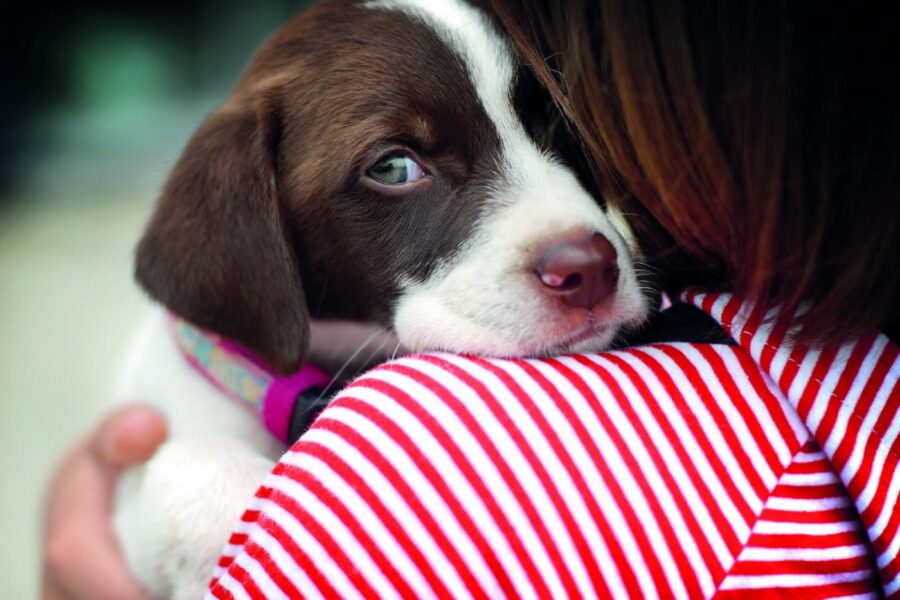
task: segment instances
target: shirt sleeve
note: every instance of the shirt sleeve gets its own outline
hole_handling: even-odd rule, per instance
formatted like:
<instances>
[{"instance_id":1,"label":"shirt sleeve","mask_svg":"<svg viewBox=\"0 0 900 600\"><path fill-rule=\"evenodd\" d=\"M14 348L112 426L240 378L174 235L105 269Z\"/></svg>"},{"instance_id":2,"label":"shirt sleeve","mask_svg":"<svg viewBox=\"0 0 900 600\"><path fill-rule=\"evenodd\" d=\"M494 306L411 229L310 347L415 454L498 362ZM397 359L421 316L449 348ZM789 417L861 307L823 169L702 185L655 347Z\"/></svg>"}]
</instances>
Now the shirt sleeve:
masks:
<instances>
[{"instance_id":1,"label":"shirt sleeve","mask_svg":"<svg viewBox=\"0 0 900 600\"><path fill-rule=\"evenodd\" d=\"M468 598L521 597L711 597L732 569L779 479L810 436L803 423L738 347L706 344L662 344L602 354L537 360L491 360L445 354L407 357L376 369L347 387L282 459L260 490L233 534L210 588L211 598L376 597Z\"/></svg>"}]
</instances>

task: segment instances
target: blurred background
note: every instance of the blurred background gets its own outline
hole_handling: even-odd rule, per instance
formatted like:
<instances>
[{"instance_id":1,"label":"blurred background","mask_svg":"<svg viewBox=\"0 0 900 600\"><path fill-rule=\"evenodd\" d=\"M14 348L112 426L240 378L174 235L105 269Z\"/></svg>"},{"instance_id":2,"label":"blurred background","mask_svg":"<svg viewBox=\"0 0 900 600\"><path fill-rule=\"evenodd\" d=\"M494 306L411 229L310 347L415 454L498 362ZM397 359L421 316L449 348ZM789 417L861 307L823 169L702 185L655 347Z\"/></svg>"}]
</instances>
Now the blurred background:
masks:
<instances>
[{"instance_id":1,"label":"blurred background","mask_svg":"<svg viewBox=\"0 0 900 600\"><path fill-rule=\"evenodd\" d=\"M257 47L280 25L307 3L302 0L202 0L117 2L97 0L77 3L25 2L5 7L0 30L0 58L5 64L0 110L0 390L0 527L6 541L0 545L0 599L37 598L44 486L64 449L96 422L110 405L110 383L120 355L147 302L131 279L132 251L162 183L186 141L203 116L223 100Z\"/></svg>"}]
</instances>

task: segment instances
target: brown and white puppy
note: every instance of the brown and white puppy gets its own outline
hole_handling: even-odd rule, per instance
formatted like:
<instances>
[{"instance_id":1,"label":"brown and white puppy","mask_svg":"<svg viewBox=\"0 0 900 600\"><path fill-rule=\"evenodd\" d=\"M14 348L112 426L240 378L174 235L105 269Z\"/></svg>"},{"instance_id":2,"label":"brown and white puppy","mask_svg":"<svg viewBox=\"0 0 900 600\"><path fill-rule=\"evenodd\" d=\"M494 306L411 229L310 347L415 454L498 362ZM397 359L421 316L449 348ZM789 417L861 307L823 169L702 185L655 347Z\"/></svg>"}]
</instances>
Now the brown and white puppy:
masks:
<instances>
[{"instance_id":1,"label":"brown and white puppy","mask_svg":"<svg viewBox=\"0 0 900 600\"><path fill-rule=\"evenodd\" d=\"M623 219L599 205L547 143L554 133L533 94L540 93L488 17L462 0L336 0L321 3L292 20L263 47L228 100L199 127L174 170L137 252L137 280L167 309L200 326L242 343L280 373L293 370L307 360L310 318L373 321L393 330L407 349L457 351L498 356L542 355L604 349L621 327L642 321L648 312L633 261L635 249ZM168 415L171 437L150 463L129 473L121 484L116 520L124 550L135 572L155 595L178 598L200 595L231 525L281 448L241 407L225 399L182 361L159 312L146 323L126 363L117 395L153 402Z\"/></svg>"}]
</instances>

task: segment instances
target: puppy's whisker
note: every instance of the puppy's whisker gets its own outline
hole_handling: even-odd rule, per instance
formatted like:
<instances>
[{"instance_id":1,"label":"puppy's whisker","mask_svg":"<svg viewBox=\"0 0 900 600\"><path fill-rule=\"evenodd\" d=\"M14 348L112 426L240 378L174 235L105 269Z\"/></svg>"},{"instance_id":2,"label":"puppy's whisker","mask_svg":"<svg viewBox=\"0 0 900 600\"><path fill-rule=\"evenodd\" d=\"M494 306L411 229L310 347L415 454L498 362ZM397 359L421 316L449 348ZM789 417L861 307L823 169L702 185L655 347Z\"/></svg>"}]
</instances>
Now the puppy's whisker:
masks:
<instances>
[{"instance_id":1,"label":"puppy's whisker","mask_svg":"<svg viewBox=\"0 0 900 600\"><path fill-rule=\"evenodd\" d=\"M356 358L370 343L375 337L381 333L381 330L376 330L356 349L337 371L329 383L319 396L317 400L327 397L328 393L332 390L336 382L340 380L341 377L349 366L353 363Z\"/></svg>"},{"instance_id":2,"label":"puppy's whisker","mask_svg":"<svg viewBox=\"0 0 900 600\"><path fill-rule=\"evenodd\" d=\"M368 369L372 364L375 358L383 349L387 345L388 341L387 339L384 339L370 354L361 364L363 369ZM379 363L383 361L375 359L377 360L375 362Z\"/></svg>"},{"instance_id":3,"label":"puppy's whisker","mask_svg":"<svg viewBox=\"0 0 900 600\"><path fill-rule=\"evenodd\" d=\"M327 287L329 280L327 274L323 283L322 289L315 313L313 316L314 318L318 318L321 313L321 311L324 301Z\"/></svg>"}]
</instances>

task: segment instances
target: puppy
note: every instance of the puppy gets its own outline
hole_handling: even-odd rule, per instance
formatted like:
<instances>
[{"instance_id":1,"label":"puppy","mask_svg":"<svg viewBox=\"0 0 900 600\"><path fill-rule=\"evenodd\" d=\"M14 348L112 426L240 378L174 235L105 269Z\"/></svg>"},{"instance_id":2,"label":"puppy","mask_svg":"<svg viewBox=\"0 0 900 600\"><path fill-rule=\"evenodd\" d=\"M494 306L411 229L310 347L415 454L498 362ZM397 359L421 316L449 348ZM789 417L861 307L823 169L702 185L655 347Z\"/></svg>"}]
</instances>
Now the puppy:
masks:
<instances>
[{"instance_id":1,"label":"puppy","mask_svg":"<svg viewBox=\"0 0 900 600\"><path fill-rule=\"evenodd\" d=\"M488 16L462 0L333 0L316 5L291 21L262 48L227 101L198 128L173 171L137 251L137 280L168 312L242 346L275 373L291 373L307 361L311 318L376 322L394 331L406 348L507 356L529 356L594 351L607 347L622 327L641 322L648 313L633 260L636 250L623 218L597 203L549 144L555 130L536 94L540 93ZM250 496L284 448L243 406L225 397L183 359L161 308L143 327L123 369L117 395L158 405L169 420L170 438L149 463L126 473L120 485L115 521L127 560L145 587L159 597L201 597L227 534Z\"/></svg>"}]
</instances>

